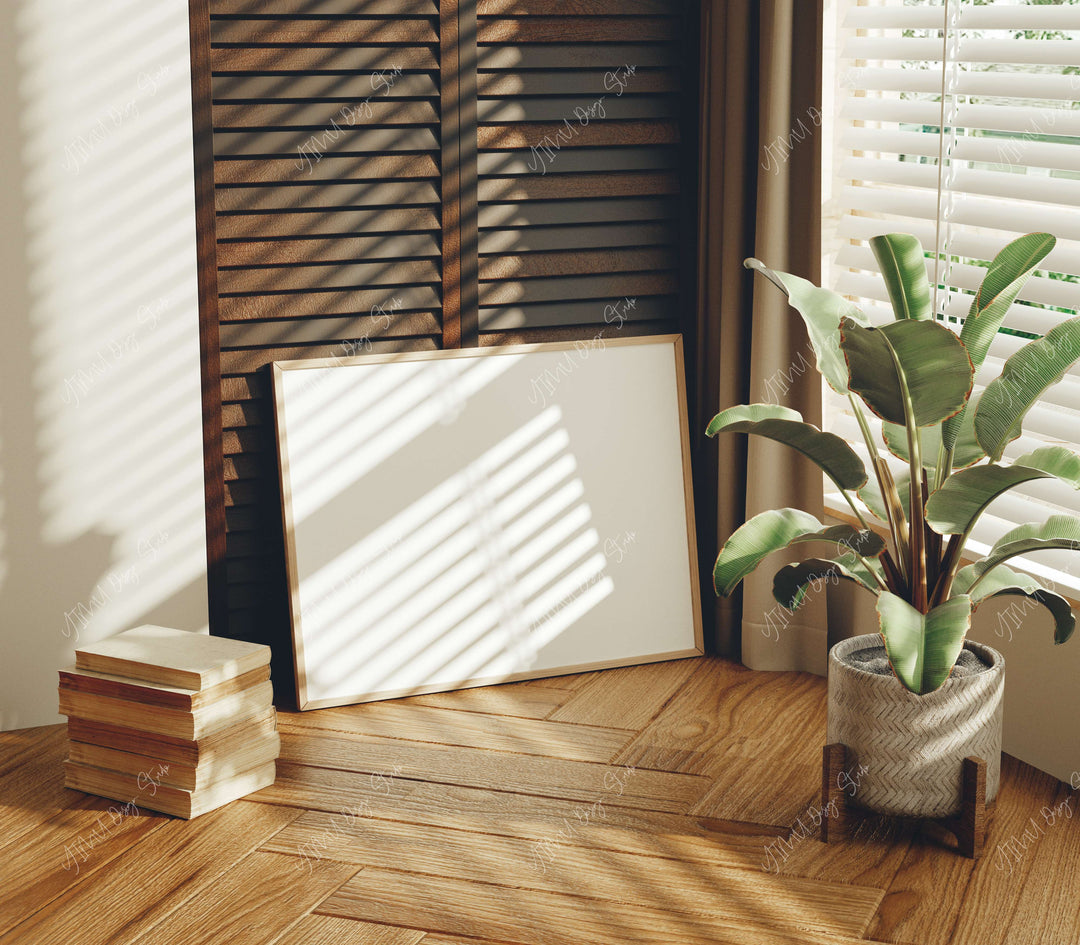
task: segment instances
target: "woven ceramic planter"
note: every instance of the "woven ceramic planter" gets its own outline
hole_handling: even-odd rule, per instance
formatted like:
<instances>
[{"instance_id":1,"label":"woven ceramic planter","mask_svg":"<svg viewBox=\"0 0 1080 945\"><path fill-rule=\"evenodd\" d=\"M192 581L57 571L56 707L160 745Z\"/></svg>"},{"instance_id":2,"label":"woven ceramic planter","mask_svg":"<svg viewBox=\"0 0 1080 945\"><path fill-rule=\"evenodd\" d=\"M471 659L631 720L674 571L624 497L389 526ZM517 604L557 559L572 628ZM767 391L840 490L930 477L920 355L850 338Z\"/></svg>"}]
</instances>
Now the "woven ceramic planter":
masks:
<instances>
[{"instance_id":1,"label":"woven ceramic planter","mask_svg":"<svg viewBox=\"0 0 1080 945\"><path fill-rule=\"evenodd\" d=\"M848 762L857 774L853 800L861 806L883 814L935 818L950 816L961 809L961 763L966 756L977 756L986 761L986 802L997 794L1000 775L1002 707L1004 683L1004 657L990 647L969 640L965 645L991 666L988 670L965 677L951 676L937 691L921 696L908 691L893 675L878 675L846 662L851 654L882 644L880 634L869 634L841 641L830 650L828 684L828 743L843 743L848 749Z\"/></svg>"}]
</instances>

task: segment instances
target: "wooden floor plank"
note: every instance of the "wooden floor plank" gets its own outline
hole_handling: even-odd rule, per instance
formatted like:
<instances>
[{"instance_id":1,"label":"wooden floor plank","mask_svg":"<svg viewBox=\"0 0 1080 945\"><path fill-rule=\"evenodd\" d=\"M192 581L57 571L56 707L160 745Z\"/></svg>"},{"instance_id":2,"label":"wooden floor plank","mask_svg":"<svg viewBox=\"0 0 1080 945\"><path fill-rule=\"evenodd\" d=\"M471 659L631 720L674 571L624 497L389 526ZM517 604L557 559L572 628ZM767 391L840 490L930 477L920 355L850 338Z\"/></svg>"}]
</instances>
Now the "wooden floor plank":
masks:
<instances>
[{"instance_id":1,"label":"wooden floor plank","mask_svg":"<svg viewBox=\"0 0 1080 945\"><path fill-rule=\"evenodd\" d=\"M717 659L701 659L675 699L616 758L617 762L703 774L713 779L713 786L692 812L700 816L788 827L813 802L820 790L820 748L824 744L826 691L824 679L803 673L756 673Z\"/></svg>"},{"instance_id":2,"label":"wooden floor plank","mask_svg":"<svg viewBox=\"0 0 1080 945\"><path fill-rule=\"evenodd\" d=\"M335 732L397 739L582 761L607 762L631 740L633 733L609 727L569 726L550 721L466 712L454 712L441 708L397 702L385 702L304 712L279 712L278 720L280 732L298 733L312 731Z\"/></svg>"},{"instance_id":3,"label":"wooden floor plank","mask_svg":"<svg viewBox=\"0 0 1080 945\"><path fill-rule=\"evenodd\" d=\"M555 676L529 681L536 685L571 691L579 689L598 676L599 671L592 671L583 673Z\"/></svg>"},{"instance_id":4,"label":"wooden floor plank","mask_svg":"<svg viewBox=\"0 0 1080 945\"><path fill-rule=\"evenodd\" d=\"M662 904L650 905L644 895L636 902L616 902L377 869L365 869L319 907L319 913L404 925L444 933L505 940L531 945L625 945L636 942L663 942L669 945L816 945L824 942L849 945L866 940L850 937L825 935L799 928L798 917L791 917L790 927L773 929L728 921L715 917L664 911ZM745 904L751 915L757 904Z\"/></svg>"},{"instance_id":5,"label":"wooden floor plank","mask_svg":"<svg viewBox=\"0 0 1080 945\"><path fill-rule=\"evenodd\" d=\"M77 883L93 883L96 871L106 871L117 857L127 855L136 844L170 821L165 817L105 800L83 796L84 806L62 810L33 830L32 843L24 836L5 847L0 854L0 933L6 932L47 905Z\"/></svg>"},{"instance_id":6,"label":"wooden floor plank","mask_svg":"<svg viewBox=\"0 0 1080 945\"><path fill-rule=\"evenodd\" d=\"M0 938L2 945L17 943L77 943L81 945L111 945L132 940L217 881L218 877L244 856L262 844L299 814L293 811L240 801L191 821L170 820L88 882L77 884Z\"/></svg>"},{"instance_id":7,"label":"wooden floor plank","mask_svg":"<svg viewBox=\"0 0 1080 945\"><path fill-rule=\"evenodd\" d=\"M528 681L500 686L478 687L456 691L426 694L399 700L400 704L419 705L459 712L464 711L524 718L546 719L574 695L574 690L554 688Z\"/></svg>"},{"instance_id":8,"label":"wooden floor plank","mask_svg":"<svg viewBox=\"0 0 1080 945\"><path fill-rule=\"evenodd\" d=\"M573 828L573 842L578 845L759 870L766 844L777 835L745 830L732 831L733 826L663 812L619 807L606 803L603 796L590 803L457 786L395 780L389 793L373 789L367 778L350 773L279 764L277 784L251 796L253 800L299 807L308 810L288 835L296 837L305 829L310 840L322 829L305 825L326 823L325 817L360 816L431 826L486 832L533 841L547 840Z\"/></svg>"},{"instance_id":9,"label":"wooden floor plank","mask_svg":"<svg viewBox=\"0 0 1080 945\"><path fill-rule=\"evenodd\" d=\"M549 716L552 721L628 729L639 731L649 723L686 681L695 668L696 659L684 659L645 665L612 669L578 689L573 697Z\"/></svg>"},{"instance_id":10,"label":"wooden floor plank","mask_svg":"<svg viewBox=\"0 0 1080 945\"><path fill-rule=\"evenodd\" d=\"M131 945L155 945L166 942L170 945L263 945L276 939L358 871L355 866L327 860L300 863L299 858L255 851L219 877L209 888L139 936L130 940Z\"/></svg>"},{"instance_id":11,"label":"wooden floor plank","mask_svg":"<svg viewBox=\"0 0 1080 945\"><path fill-rule=\"evenodd\" d=\"M971 879L951 910L956 930L950 941L959 945L1011 945L1016 942L1079 942L1076 868L1080 857L1080 820L1077 816L1078 799L1052 778L1005 756L1002 771L1002 787L983 858L974 867L966 860ZM924 889L932 874L927 868L925 876L912 877L918 890ZM1065 883L1072 892L1065 900L1058 893ZM896 933L910 936L907 927L900 926ZM930 943L943 940L940 935L931 934Z\"/></svg>"},{"instance_id":12,"label":"wooden floor plank","mask_svg":"<svg viewBox=\"0 0 1080 945\"><path fill-rule=\"evenodd\" d=\"M5 741L4 767L8 770L0 776L0 849L16 842L73 804L82 801L87 796L65 789L62 763L67 753L66 726L61 725L7 734Z\"/></svg>"},{"instance_id":13,"label":"wooden floor plank","mask_svg":"<svg viewBox=\"0 0 1080 945\"><path fill-rule=\"evenodd\" d=\"M302 734L281 733L281 762L382 776L394 773L396 778L477 787L488 790L557 797L591 803L602 797L610 805L673 812L687 812L708 789L708 781L700 776L637 768L619 793L611 787L624 769L602 764L397 740L344 735L314 738L312 732Z\"/></svg>"},{"instance_id":14,"label":"wooden floor plank","mask_svg":"<svg viewBox=\"0 0 1080 945\"><path fill-rule=\"evenodd\" d=\"M798 915L804 927L853 936L861 935L867 928L883 895L882 891L787 877L763 876L760 871L577 846L574 841L586 827L573 827L539 842L475 832L365 818L324 818L322 823L310 820L299 830L296 822L265 845L266 850L331 858L365 867L393 865L396 870L614 901L660 903L665 910L739 920L750 901L766 924L782 923L785 916Z\"/></svg>"},{"instance_id":15,"label":"wooden floor plank","mask_svg":"<svg viewBox=\"0 0 1080 945\"><path fill-rule=\"evenodd\" d=\"M718 755L728 752L751 733L748 721L736 716L732 706L742 704L742 715L747 715L747 707L755 705L753 697L763 683L762 674L756 674L728 661L705 657L694 661L694 669L680 689L678 699L673 700L625 747L616 760L621 763L714 776L721 768L716 759Z\"/></svg>"},{"instance_id":16,"label":"wooden floor plank","mask_svg":"<svg viewBox=\"0 0 1080 945\"><path fill-rule=\"evenodd\" d=\"M268 945L416 945L422 941L426 941L424 932L368 923L356 920L320 915L311 915L306 917L292 929Z\"/></svg>"}]
</instances>

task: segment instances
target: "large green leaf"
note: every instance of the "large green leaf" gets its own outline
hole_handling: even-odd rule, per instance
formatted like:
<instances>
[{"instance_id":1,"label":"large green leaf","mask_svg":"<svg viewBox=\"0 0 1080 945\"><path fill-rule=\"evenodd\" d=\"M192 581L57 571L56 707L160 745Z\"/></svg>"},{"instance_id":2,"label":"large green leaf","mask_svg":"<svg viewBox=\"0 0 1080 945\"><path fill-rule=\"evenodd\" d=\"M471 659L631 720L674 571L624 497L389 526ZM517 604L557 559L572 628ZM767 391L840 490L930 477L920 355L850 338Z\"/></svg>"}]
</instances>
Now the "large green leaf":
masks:
<instances>
[{"instance_id":1,"label":"large green leaf","mask_svg":"<svg viewBox=\"0 0 1080 945\"><path fill-rule=\"evenodd\" d=\"M786 444L814 461L841 490L858 490L868 479L861 459L841 437L804 422L798 412L774 405L756 404L731 407L715 416L705 431L709 437L722 432L755 434Z\"/></svg>"},{"instance_id":2,"label":"large green leaf","mask_svg":"<svg viewBox=\"0 0 1080 945\"><path fill-rule=\"evenodd\" d=\"M848 525L825 526L814 516L800 510L787 508L762 512L750 519L732 534L721 549L714 568L714 587L718 595L727 596L732 593L740 581L753 571L764 558L773 552L797 543L806 542L828 542L843 546L853 545L862 547L864 533Z\"/></svg>"},{"instance_id":3,"label":"large green leaf","mask_svg":"<svg viewBox=\"0 0 1080 945\"><path fill-rule=\"evenodd\" d=\"M975 437L974 428L974 407L980 395L972 393L971 400L961 411L960 431L954 443L953 469L965 468L984 458L985 454ZM950 418L942 423L920 428L921 453L924 467L933 471L936 465L945 425L955 418ZM882 432L886 447L894 455L904 460L909 461L906 428L899 424L882 422Z\"/></svg>"},{"instance_id":4,"label":"large green leaf","mask_svg":"<svg viewBox=\"0 0 1080 945\"><path fill-rule=\"evenodd\" d=\"M932 312L930 291L923 248L916 237L907 234L895 233L875 237L870 240L870 246L878 262L896 318L922 320L931 318Z\"/></svg>"},{"instance_id":5,"label":"large green leaf","mask_svg":"<svg viewBox=\"0 0 1080 945\"><path fill-rule=\"evenodd\" d=\"M876 594L881 590L873 574L855 555L845 554L832 559L810 558L801 562L789 564L780 569L774 577L773 589L774 597L780 604L790 610L794 610L801 606L811 585L837 582L841 579L850 580ZM882 571L878 566L874 573L881 577ZM874 568L877 563L868 558L869 565Z\"/></svg>"},{"instance_id":6,"label":"large green leaf","mask_svg":"<svg viewBox=\"0 0 1080 945\"><path fill-rule=\"evenodd\" d=\"M850 372L850 389L861 396L873 412L884 420L906 425L905 404L910 402L915 425L921 427L935 424L957 412L966 401L971 391L973 372L971 361L959 339L948 329L933 321L900 321L877 328L865 328L845 319L841 333L841 348L846 357Z\"/></svg>"},{"instance_id":7,"label":"large green leaf","mask_svg":"<svg viewBox=\"0 0 1080 945\"><path fill-rule=\"evenodd\" d=\"M1067 515L1052 515L1042 524L1032 523L1019 526L1009 531L998 540L983 559L970 566L974 575L973 582L977 586L988 573L1010 558L1043 550L1069 550L1080 551L1080 518Z\"/></svg>"},{"instance_id":8,"label":"large green leaf","mask_svg":"<svg viewBox=\"0 0 1080 945\"><path fill-rule=\"evenodd\" d=\"M1076 621L1070 602L1062 596L1043 587L1037 579L1026 574L1014 571L1004 565L998 565L985 575L971 593L971 598L975 606L985 600L1000 596L1022 596L1046 608L1053 618L1055 628L1054 641L1057 645L1066 642L1074 632ZM974 565L961 569L957 574L953 585L954 593L968 593L977 577Z\"/></svg>"},{"instance_id":9,"label":"large green leaf","mask_svg":"<svg viewBox=\"0 0 1080 945\"><path fill-rule=\"evenodd\" d=\"M983 364L991 344L1016 298L1037 266L1054 247L1056 239L1048 233L1032 233L1018 238L1004 247L991 263L970 308L959 337L967 348L976 370ZM961 436L961 428L966 416L973 413L974 405L970 403L961 413L943 422L943 438L947 449L952 448Z\"/></svg>"},{"instance_id":10,"label":"large green leaf","mask_svg":"<svg viewBox=\"0 0 1080 945\"><path fill-rule=\"evenodd\" d=\"M1006 361L1001 375L987 386L975 411L974 426L979 443L993 462L999 461L1008 443L1020 436L1024 417L1048 388L1062 379L1070 366L1080 358L1080 316L1058 324L1042 338L1030 342L1016 352Z\"/></svg>"},{"instance_id":11,"label":"large green leaf","mask_svg":"<svg viewBox=\"0 0 1080 945\"><path fill-rule=\"evenodd\" d=\"M972 606L968 595L956 595L924 615L900 597L884 591L878 597L877 610L890 664L900 680L910 691L921 695L934 691L946 681L958 657L970 625Z\"/></svg>"},{"instance_id":12,"label":"large green leaf","mask_svg":"<svg viewBox=\"0 0 1080 945\"><path fill-rule=\"evenodd\" d=\"M1020 458L1011 466L988 465L977 466L954 473L941 488L931 495L926 505L926 522L939 534L963 534L968 532L988 505L1003 493L1016 486L1033 480L1056 477L1076 489L1080 487L1080 457L1065 447L1050 446L1038 449Z\"/></svg>"},{"instance_id":13,"label":"large green leaf","mask_svg":"<svg viewBox=\"0 0 1080 945\"><path fill-rule=\"evenodd\" d=\"M746 268L758 271L786 293L790 305L796 309L803 318L815 355L817 368L832 388L840 394L848 393L848 372L844 357L840 351L840 321L846 318L857 324L868 324L866 317L855 305L836 293L816 286L807 280L784 272L771 270L757 259L750 258L743 261Z\"/></svg>"}]
</instances>

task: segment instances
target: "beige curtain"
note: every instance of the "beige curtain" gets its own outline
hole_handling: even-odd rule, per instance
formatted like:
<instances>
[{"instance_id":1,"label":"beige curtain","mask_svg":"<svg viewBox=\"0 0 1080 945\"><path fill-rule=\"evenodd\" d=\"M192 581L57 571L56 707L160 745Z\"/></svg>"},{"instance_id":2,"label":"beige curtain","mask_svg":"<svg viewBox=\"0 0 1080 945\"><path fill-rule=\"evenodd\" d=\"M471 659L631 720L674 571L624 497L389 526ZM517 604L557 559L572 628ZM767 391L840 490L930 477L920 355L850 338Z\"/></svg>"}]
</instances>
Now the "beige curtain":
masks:
<instances>
[{"instance_id":1,"label":"beige curtain","mask_svg":"<svg viewBox=\"0 0 1080 945\"><path fill-rule=\"evenodd\" d=\"M775 267L819 282L821 3L815 0L703 0L700 263L696 420L705 421L719 409L746 402L778 402L799 410L808 422L821 423L821 388L800 320L776 288L741 267L743 258L752 255ZM727 435L699 445L699 494L704 494L702 551L710 572L716 548L747 518L767 508L794 507L822 516L822 478L817 468L782 446L754 437ZM813 597L793 615L780 608L772 597L772 574L792 557L779 553L745 581L740 595L717 602L712 618L716 650L757 669L826 670L827 641L824 594Z\"/></svg>"}]
</instances>

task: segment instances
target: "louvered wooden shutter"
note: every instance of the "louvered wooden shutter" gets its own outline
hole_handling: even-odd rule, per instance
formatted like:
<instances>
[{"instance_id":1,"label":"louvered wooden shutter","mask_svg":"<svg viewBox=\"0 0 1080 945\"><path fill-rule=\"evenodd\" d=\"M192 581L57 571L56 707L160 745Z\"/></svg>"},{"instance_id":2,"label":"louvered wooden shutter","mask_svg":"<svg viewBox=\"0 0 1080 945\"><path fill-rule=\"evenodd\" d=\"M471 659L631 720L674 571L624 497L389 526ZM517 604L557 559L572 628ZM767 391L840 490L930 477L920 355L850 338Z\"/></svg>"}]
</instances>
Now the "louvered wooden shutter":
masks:
<instances>
[{"instance_id":1,"label":"louvered wooden shutter","mask_svg":"<svg viewBox=\"0 0 1080 945\"><path fill-rule=\"evenodd\" d=\"M488 343L500 343L509 330L527 338L537 331L566 326L593 326L610 338L629 322L654 331L677 330L680 286L679 246L686 216L681 185L687 154L682 147L681 110L694 96L692 61L685 39L689 6L669 0L589 0L572 4L551 0L479 0L477 34L479 328Z\"/></svg>"},{"instance_id":2,"label":"louvered wooden shutter","mask_svg":"<svg viewBox=\"0 0 1080 945\"><path fill-rule=\"evenodd\" d=\"M694 5L672 0L582 0L576 3L436 0L192 0L192 35L199 239L216 226L216 240L200 246L212 631L270 643L289 640L268 365L275 360L558 337L677 330L681 285L693 285L693 273L679 267L680 242L691 238L694 165L683 126L694 115ZM528 169L532 146L569 122L580 129L545 169ZM274 648L284 662L274 678L288 679L289 646ZM601 96L605 115L581 115Z\"/></svg>"}]
</instances>

